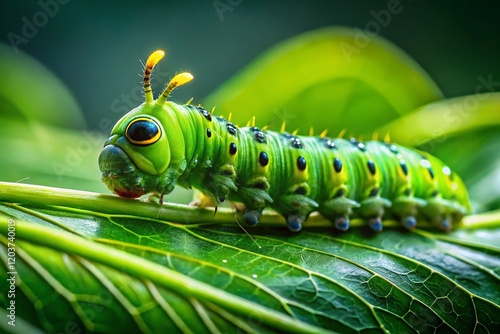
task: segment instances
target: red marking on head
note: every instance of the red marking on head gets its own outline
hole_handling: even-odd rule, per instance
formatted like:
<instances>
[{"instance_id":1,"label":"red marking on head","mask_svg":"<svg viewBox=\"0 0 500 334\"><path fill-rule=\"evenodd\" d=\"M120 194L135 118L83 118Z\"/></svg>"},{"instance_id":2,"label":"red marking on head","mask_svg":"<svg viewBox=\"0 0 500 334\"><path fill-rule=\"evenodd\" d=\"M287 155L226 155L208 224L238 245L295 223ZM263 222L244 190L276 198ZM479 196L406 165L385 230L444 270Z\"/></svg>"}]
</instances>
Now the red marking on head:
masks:
<instances>
[{"instance_id":1,"label":"red marking on head","mask_svg":"<svg viewBox=\"0 0 500 334\"><path fill-rule=\"evenodd\" d=\"M140 189L134 189L130 191L129 190L121 189L115 189L115 191L114 191L118 196L126 198L137 198L144 194L144 191Z\"/></svg>"}]
</instances>

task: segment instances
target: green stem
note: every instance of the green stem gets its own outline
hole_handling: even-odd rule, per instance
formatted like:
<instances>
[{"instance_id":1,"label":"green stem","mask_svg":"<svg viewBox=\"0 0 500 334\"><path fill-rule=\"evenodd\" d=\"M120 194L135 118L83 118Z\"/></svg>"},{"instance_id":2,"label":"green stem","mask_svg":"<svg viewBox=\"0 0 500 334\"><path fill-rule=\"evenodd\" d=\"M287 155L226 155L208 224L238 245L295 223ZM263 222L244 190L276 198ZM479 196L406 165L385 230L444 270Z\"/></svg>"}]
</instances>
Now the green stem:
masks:
<instances>
[{"instance_id":1,"label":"green stem","mask_svg":"<svg viewBox=\"0 0 500 334\"><path fill-rule=\"evenodd\" d=\"M285 332L304 333L326 333L327 331L292 318L273 310L261 306L239 297L232 295L214 287L142 258L117 249L93 242L77 236L40 225L18 220L16 220L15 231L17 240L21 240L58 250L62 252L79 256L95 262L101 263L112 268L118 268L128 274L138 277L145 278L172 291L182 294L187 298L195 298L204 302L209 302L241 315L247 316L252 315L256 318L260 319L270 327L277 328ZM0 230L3 234L7 233L8 223L6 219L0 218Z\"/></svg>"},{"instance_id":2,"label":"green stem","mask_svg":"<svg viewBox=\"0 0 500 334\"><path fill-rule=\"evenodd\" d=\"M472 215L467 216L463 219L461 227L468 229L490 228L499 227L500 225L500 209L496 210L483 213Z\"/></svg>"},{"instance_id":3,"label":"green stem","mask_svg":"<svg viewBox=\"0 0 500 334\"><path fill-rule=\"evenodd\" d=\"M225 208L219 208L215 216L213 208L201 208L188 206L180 204L164 203L161 207L158 203L126 199L111 195L106 195L75 190L23 184L16 183L0 182L0 202L17 203L27 206L38 207L56 207L60 206L76 210L82 210L107 214L136 216L173 222L186 225L207 223L232 224L243 221L241 212L235 213L233 209ZM466 216L462 223L463 227L468 229L500 227L500 210L481 214ZM272 211L265 211L260 221L260 225L285 226L284 218ZM331 226L331 223L320 215L312 215L307 222L306 227ZM353 219L350 226L362 226L366 225L362 219ZM384 222L384 226L400 226L397 222L390 220ZM420 227L430 226L423 222L419 222Z\"/></svg>"}]
</instances>

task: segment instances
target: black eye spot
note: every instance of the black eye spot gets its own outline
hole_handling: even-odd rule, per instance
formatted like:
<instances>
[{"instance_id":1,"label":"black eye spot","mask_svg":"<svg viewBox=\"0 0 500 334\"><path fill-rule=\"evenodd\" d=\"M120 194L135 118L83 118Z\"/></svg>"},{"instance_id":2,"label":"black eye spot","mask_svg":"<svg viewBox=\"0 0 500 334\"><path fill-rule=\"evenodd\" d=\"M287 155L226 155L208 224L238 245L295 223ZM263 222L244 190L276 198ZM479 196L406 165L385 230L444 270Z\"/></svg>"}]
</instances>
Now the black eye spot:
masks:
<instances>
[{"instance_id":1,"label":"black eye spot","mask_svg":"<svg viewBox=\"0 0 500 334\"><path fill-rule=\"evenodd\" d=\"M432 166L429 160L426 159L424 155L421 155L423 159L420 162L421 166L428 169L429 174L432 180L433 178L434 180L434 172L432 168Z\"/></svg>"},{"instance_id":2,"label":"black eye spot","mask_svg":"<svg viewBox=\"0 0 500 334\"><path fill-rule=\"evenodd\" d=\"M374 187L371 191L369 195L369 196L373 197L377 196L380 190L380 188L376 187Z\"/></svg>"},{"instance_id":3,"label":"black eye spot","mask_svg":"<svg viewBox=\"0 0 500 334\"><path fill-rule=\"evenodd\" d=\"M212 133L210 129L208 127L206 133L208 138L210 138L212 135Z\"/></svg>"},{"instance_id":4,"label":"black eye spot","mask_svg":"<svg viewBox=\"0 0 500 334\"><path fill-rule=\"evenodd\" d=\"M303 148L303 144L301 140L296 136L292 134L286 133L280 133L280 136L288 140L290 145L295 148L300 149L302 149Z\"/></svg>"},{"instance_id":5,"label":"black eye spot","mask_svg":"<svg viewBox=\"0 0 500 334\"><path fill-rule=\"evenodd\" d=\"M334 165L334 170L338 173L340 173L342 169L342 163L340 159L338 158L334 158L333 167Z\"/></svg>"},{"instance_id":6,"label":"black eye spot","mask_svg":"<svg viewBox=\"0 0 500 334\"><path fill-rule=\"evenodd\" d=\"M161 134L158 125L153 121L149 119L144 119L135 119L128 125L125 133L126 137L132 144L146 146L155 143L159 139Z\"/></svg>"},{"instance_id":7,"label":"black eye spot","mask_svg":"<svg viewBox=\"0 0 500 334\"><path fill-rule=\"evenodd\" d=\"M269 162L269 160L268 156L266 152L260 152L259 157L259 164L263 167L267 166Z\"/></svg>"},{"instance_id":8,"label":"black eye spot","mask_svg":"<svg viewBox=\"0 0 500 334\"><path fill-rule=\"evenodd\" d=\"M345 190L343 189L339 189L335 195L334 194L334 198L337 198L343 196L345 194Z\"/></svg>"},{"instance_id":9,"label":"black eye spot","mask_svg":"<svg viewBox=\"0 0 500 334\"><path fill-rule=\"evenodd\" d=\"M431 178L432 179L434 179L435 175L434 176L434 172L431 166L430 168L429 166L428 171Z\"/></svg>"},{"instance_id":10,"label":"black eye spot","mask_svg":"<svg viewBox=\"0 0 500 334\"><path fill-rule=\"evenodd\" d=\"M223 175L230 176L235 175L235 174L234 170L226 169L222 169L220 173Z\"/></svg>"},{"instance_id":11,"label":"black eye spot","mask_svg":"<svg viewBox=\"0 0 500 334\"><path fill-rule=\"evenodd\" d=\"M297 137L294 137L291 139L291 143L292 147L299 149L302 149L303 148L301 140Z\"/></svg>"},{"instance_id":12,"label":"black eye spot","mask_svg":"<svg viewBox=\"0 0 500 334\"><path fill-rule=\"evenodd\" d=\"M374 162L372 160L368 160L367 162L367 166L369 170L372 175L375 175L376 171L376 168Z\"/></svg>"},{"instance_id":13,"label":"black eye spot","mask_svg":"<svg viewBox=\"0 0 500 334\"><path fill-rule=\"evenodd\" d=\"M229 153L232 155L236 154L237 150L237 147L235 143L231 143L229 147Z\"/></svg>"},{"instance_id":14,"label":"black eye spot","mask_svg":"<svg viewBox=\"0 0 500 334\"><path fill-rule=\"evenodd\" d=\"M303 187L299 187L295 190L295 194L302 195L306 195L307 192L305 188Z\"/></svg>"},{"instance_id":15,"label":"black eye spot","mask_svg":"<svg viewBox=\"0 0 500 334\"><path fill-rule=\"evenodd\" d=\"M410 188L408 188L404 191L404 195L409 196L411 195L412 191Z\"/></svg>"},{"instance_id":16,"label":"black eye spot","mask_svg":"<svg viewBox=\"0 0 500 334\"><path fill-rule=\"evenodd\" d=\"M257 182L249 186L252 188L266 190L268 188L268 184L267 184L264 182Z\"/></svg>"},{"instance_id":17,"label":"black eye spot","mask_svg":"<svg viewBox=\"0 0 500 334\"><path fill-rule=\"evenodd\" d=\"M397 148L394 144L386 144L386 145L393 154L399 154L399 152Z\"/></svg>"},{"instance_id":18,"label":"black eye spot","mask_svg":"<svg viewBox=\"0 0 500 334\"><path fill-rule=\"evenodd\" d=\"M235 136L237 131L236 128L232 123L228 122L226 126L229 133L230 134L234 136L234 134Z\"/></svg>"},{"instance_id":19,"label":"black eye spot","mask_svg":"<svg viewBox=\"0 0 500 334\"><path fill-rule=\"evenodd\" d=\"M306 159L304 157L300 156L297 159L297 168L302 171L306 169L307 164L306 163Z\"/></svg>"},{"instance_id":20,"label":"black eye spot","mask_svg":"<svg viewBox=\"0 0 500 334\"><path fill-rule=\"evenodd\" d=\"M329 149L336 149L336 145L335 144L332 140L323 138L322 141L325 147Z\"/></svg>"},{"instance_id":21,"label":"black eye spot","mask_svg":"<svg viewBox=\"0 0 500 334\"><path fill-rule=\"evenodd\" d=\"M200 113L204 116L207 121L211 122L212 120L211 114L205 109L202 107L196 107Z\"/></svg>"},{"instance_id":22,"label":"black eye spot","mask_svg":"<svg viewBox=\"0 0 500 334\"><path fill-rule=\"evenodd\" d=\"M408 174L408 168L404 160L402 159L400 159L399 162L401 168L403 172L407 177Z\"/></svg>"},{"instance_id":23,"label":"black eye spot","mask_svg":"<svg viewBox=\"0 0 500 334\"><path fill-rule=\"evenodd\" d=\"M365 146L362 142L358 141L354 138L351 138L350 140L351 144L358 148L360 151L365 152L366 150Z\"/></svg>"},{"instance_id":24,"label":"black eye spot","mask_svg":"<svg viewBox=\"0 0 500 334\"><path fill-rule=\"evenodd\" d=\"M266 143L266 141L265 134L261 131L259 130L254 132L254 137L257 142L262 143Z\"/></svg>"}]
</instances>

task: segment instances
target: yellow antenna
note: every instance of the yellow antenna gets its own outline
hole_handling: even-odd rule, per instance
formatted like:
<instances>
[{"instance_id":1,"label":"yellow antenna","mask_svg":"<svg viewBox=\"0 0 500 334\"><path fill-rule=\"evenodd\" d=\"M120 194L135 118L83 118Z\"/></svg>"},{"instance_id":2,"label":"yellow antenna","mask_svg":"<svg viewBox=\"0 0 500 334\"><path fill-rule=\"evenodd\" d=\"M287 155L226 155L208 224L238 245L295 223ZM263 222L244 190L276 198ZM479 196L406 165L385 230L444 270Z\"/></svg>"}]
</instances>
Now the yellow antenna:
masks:
<instances>
[{"instance_id":1,"label":"yellow antenna","mask_svg":"<svg viewBox=\"0 0 500 334\"><path fill-rule=\"evenodd\" d=\"M314 130L312 126L310 127L309 136L314 136Z\"/></svg>"},{"instance_id":2,"label":"yellow antenna","mask_svg":"<svg viewBox=\"0 0 500 334\"><path fill-rule=\"evenodd\" d=\"M321 138L327 137L326 136L328 132L328 129L325 129L320 135Z\"/></svg>"},{"instance_id":3,"label":"yellow antenna","mask_svg":"<svg viewBox=\"0 0 500 334\"><path fill-rule=\"evenodd\" d=\"M390 138L390 134L389 133L386 133L385 137L384 135L384 142L389 143L391 142Z\"/></svg>"},{"instance_id":4,"label":"yellow antenna","mask_svg":"<svg viewBox=\"0 0 500 334\"><path fill-rule=\"evenodd\" d=\"M269 125L267 125L261 128L263 129L260 130L267 130L269 127Z\"/></svg>"},{"instance_id":5,"label":"yellow antenna","mask_svg":"<svg viewBox=\"0 0 500 334\"><path fill-rule=\"evenodd\" d=\"M211 115L212 113L212 116L214 112L216 107L214 106L210 112Z\"/></svg>"},{"instance_id":6,"label":"yellow antenna","mask_svg":"<svg viewBox=\"0 0 500 334\"><path fill-rule=\"evenodd\" d=\"M186 103L186 105L191 105L192 102L194 98L193 97L189 99Z\"/></svg>"},{"instance_id":7,"label":"yellow antenna","mask_svg":"<svg viewBox=\"0 0 500 334\"><path fill-rule=\"evenodd\" d=\"M293 135L297 135L297 134L299 130L300 129L297 129L293 131L292 134Z\"/></svg>"},{"instance_id":8,"label":"yellow antenna","mask_svg":"<svg viewBox=\"0 0 500 334\"><path fill-rule=\"evenodd\" d=\"M177 87L185 84L189 82L193 79L193 77L190 73L186 72L182 72L174 76L169 83L163 92L161 96L157 99L156 104L159 105L163 105L172 91Z\"/></svg>"},{"instance_id":9,"label":"yellow antenna","mask_svg":"<svg viewBox=\"0 0 500 334\"><path fill-rule=\"evenodd\" d=\"M374 140L378 141L379 139L379 132L374 132L372 136L372 140Z\"/></svg>"},{"instance_id":10,"label":"yellow antenna","mask_svg":"<svg viewBox=\"0 0 500 334\"><path fill-rule=\"evenodd\" d=\"M337 137L340 138L342 138L345 134L347 130L348 129L342 129L340 133L339 133Z\"/></svg>"},{"instance_id":11,"label":"yellow antenna","mask_svg":"<svg viewBox=\"0 0 500 334\"><path fill-rule=\"evenodd\" d=\"M252 123L251 121L252 126L255 126L256 120L255 116L252 116Z\"/></svg>"},{"instance_id":12,"label":"yellow antenna","mask_svg":"<svg viewBox=\"0 0 500 334\"><path fill-rule=\"evenodd\" d=\"M286 123L287 122L283 121L280 131L281 132L285 132L286 124Z\"/></svg>"},{"instance_id":13,"label":"yellow antenna","mask_svg":"<svg viewBox=\"0 0 500 334\"><path fill-rule=\"evenodd\" d=\"M151 86L150 82L151 76L152 71L155 66L164 56L165 52L161 50L156 50L149 56L146 62L144 70L144 89L145 99L146 103L151 103L153 100L153 95Z\"/></svg>"},{"instance_id":14,"label":"yellow antenna","mask_svg":"<svg viewBox=\"0 0 500 334\"><path fill-rule=\"evenodd\" d=\"M228 116L228 122L231 122L232 116L232 112L230 112Z\"/></svg>"}]
</instances>

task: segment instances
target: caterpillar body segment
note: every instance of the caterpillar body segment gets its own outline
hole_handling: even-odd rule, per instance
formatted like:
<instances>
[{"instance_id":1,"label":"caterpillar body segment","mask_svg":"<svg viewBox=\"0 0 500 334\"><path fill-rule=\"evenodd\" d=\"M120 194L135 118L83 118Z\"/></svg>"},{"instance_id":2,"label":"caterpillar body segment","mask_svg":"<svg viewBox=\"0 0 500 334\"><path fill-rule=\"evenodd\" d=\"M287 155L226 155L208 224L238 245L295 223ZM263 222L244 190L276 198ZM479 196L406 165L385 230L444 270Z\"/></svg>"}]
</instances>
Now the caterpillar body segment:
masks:
<instances>
[{"instance_id":1,"label":"caterpillar body segment","mask_svg":"<svg viewBox=\"0 0 500 334\"><path fill-rule=\"evenodd\" d=\"M185 72L174 77L156 101L152 98L149 82L151 71L163 54L155 52L146 63L145 76L145 102L120 119L113 129L98 160L103 180L110 190L123 197L135 198L147 193L157 194L161 198L172 191L176 184L189 188L193 187L222 203L228 198L245 204L244 221L251 226L257 224L264 208L271 207L284 216L291 231L299 231L311 213L317 210L340 230L348 230L350 217L357 216L366 219L373 230L382 231L382 218L389 217L398 218L405 227L414 229L419 219L429 220L442 229L448 230L470 210L467 191L461 179L438 159L425 153L384 141L361 142L355 139L328 138L324 132L319 136L300 136L284 132L279 133L250 126L239 128L223 118L214 116L203 107L177 104L166 99L173 89L191 80L192 76Z\"/></svg>"}]
</instances>

